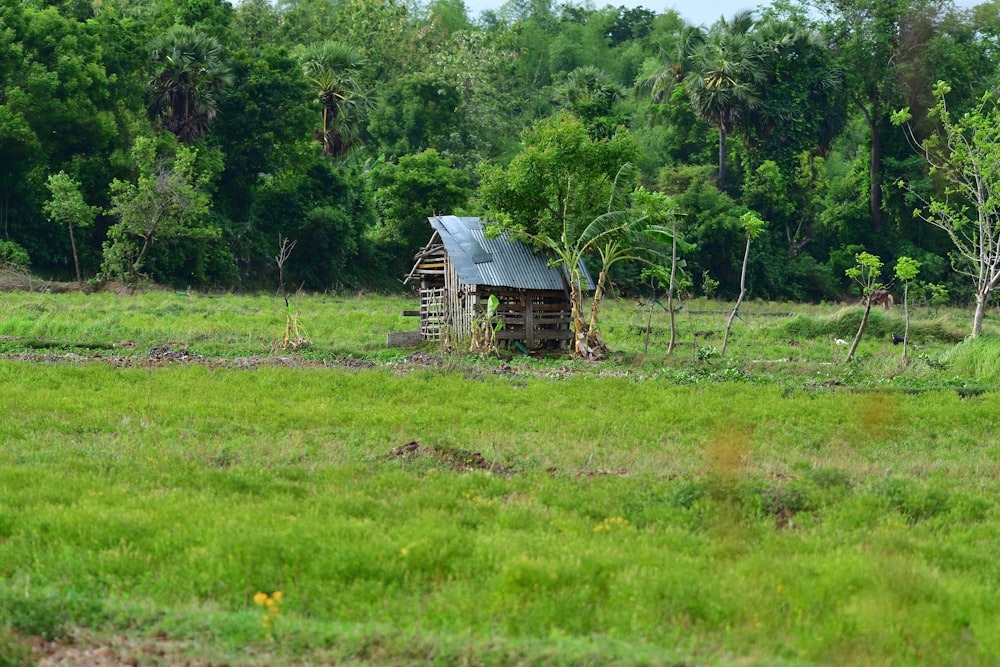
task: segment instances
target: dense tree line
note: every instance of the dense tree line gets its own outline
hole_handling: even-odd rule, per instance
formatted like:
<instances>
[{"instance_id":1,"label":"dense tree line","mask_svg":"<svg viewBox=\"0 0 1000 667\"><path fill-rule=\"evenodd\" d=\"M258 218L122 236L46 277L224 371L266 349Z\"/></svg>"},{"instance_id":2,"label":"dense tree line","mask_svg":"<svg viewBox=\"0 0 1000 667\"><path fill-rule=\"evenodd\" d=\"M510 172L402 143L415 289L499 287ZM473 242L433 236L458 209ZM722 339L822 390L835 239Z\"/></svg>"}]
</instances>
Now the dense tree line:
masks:
<instances>
[{"instance_id":1,"label":"dense tree line","mask_svg":"<svg viewBox=\"0 0 1000 667\"><path fill-rule=\"evenodd\" d=\"M1000 0L961 11L946 0L785 0L705 26L689 26L678 13L536 0L510 0L499 9L472 18L462 0L280 0L0 0L0 260L28 265L36 273L60 279L151 279L165 284L240 289L274 288L280 238L298 241L283 270L287 284L312 290L396 287L429 233L425 216L438 212L488 216L529 227L573 215L581 226L607 210L606 191L615 178L670 197L681 213L688 289L735 296L740 289L746 234L740 219L750 210L768 224L750 251L746 281L754 298L831 299L850 287L845 273L859 251L918 260L922 269L911 294L946 288L959 300L972 296L973 286L951 267L949 236L914 213L944 187L913 146L936 131L934 83L950 82L949 107L956 117L1000 84ZM637 268L619 267L612 277L621 287L642 288ZM892 113L909 108L908 133L891 124Z\"/></svg>"}]
</instances>

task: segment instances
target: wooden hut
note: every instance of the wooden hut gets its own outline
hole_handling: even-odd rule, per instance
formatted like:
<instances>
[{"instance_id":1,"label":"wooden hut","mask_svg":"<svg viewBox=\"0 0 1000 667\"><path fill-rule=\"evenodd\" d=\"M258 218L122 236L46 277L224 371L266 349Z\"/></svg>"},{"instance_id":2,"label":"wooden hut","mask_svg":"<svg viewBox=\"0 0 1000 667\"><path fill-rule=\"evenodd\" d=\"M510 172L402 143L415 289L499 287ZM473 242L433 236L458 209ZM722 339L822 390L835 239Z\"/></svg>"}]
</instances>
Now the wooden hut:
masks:
<instances>
[{"instance_id":1,"label":"wooden hut","mask_svg":"<svg viewBox=\"0 0 1000 667\"><path fill-rule=\"evenodd\" d=\"M417 255L415 265L405 280L406 284L419 284L420 306L420 337L424 340L440 340L446 335L458 340L469 339L475 318L483 313L490 296L494 295L500 304L495 314L504 324L496 334L497 342L519 341L531 349L549 345L563 346L573 338L571 310L567 280L560 269L549 266L547 257L536 253L528 246L512 239L505 233L488 238L478 217L435 216L428 219L433 230L432 238ZM584 269L588 286L592 288L589 276Z\"/></svg>"}]
</instances>

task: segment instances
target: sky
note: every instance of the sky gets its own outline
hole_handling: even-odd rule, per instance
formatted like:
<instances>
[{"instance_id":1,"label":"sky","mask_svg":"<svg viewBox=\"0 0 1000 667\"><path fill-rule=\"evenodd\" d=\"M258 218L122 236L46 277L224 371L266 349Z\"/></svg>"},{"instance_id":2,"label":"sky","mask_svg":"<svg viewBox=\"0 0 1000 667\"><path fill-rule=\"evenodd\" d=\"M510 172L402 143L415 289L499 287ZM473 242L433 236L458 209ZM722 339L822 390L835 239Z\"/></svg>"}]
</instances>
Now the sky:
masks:
<instances>
[{"instance_id":1,"label":"sky","mask_svg":"<svg viewBox=\"0 0 1000 667\"><path fill-rule=\"evenodd\" d=\"M602 7L608 5L634 7L641 6L660 14L669 9L675 9L689 24L709 26L723 16L728 18L741 11L756 9L760 4L769 5L769 2L762 3L756 0L593 0L594 7ZM477 17L481 11L491 9L499 9L505 0L465 0L470 16ZM959 7L967 8L978 4L983 0L956 0L955 4ZM584 4L575 0L573 4Z\"/></svg>"}]
</instances>

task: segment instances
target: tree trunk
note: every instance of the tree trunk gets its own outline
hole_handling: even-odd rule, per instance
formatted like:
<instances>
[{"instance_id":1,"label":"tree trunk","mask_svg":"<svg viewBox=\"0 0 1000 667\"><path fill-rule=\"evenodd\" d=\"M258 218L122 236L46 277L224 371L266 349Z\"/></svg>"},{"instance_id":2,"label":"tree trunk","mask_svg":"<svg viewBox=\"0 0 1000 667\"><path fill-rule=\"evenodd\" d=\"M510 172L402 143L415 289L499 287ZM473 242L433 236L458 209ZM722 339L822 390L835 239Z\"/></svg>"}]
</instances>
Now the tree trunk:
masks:
<instances>
[{"instance_id":1,"label":"tree trunk","mask_svg":"<svg viewBox=\"0 0 1000 667\"><path fill-rule=\"evenodd\" d=\"M878 107L874 106L869 122L871 134L870 169L870 211L874 231L879 232L883 223L882 204L882 195L881 186L882 182L881 165L881 150Z\"/></svg>"},{"instance_id":2,"label":"tree trunk","mask_svg":"<svg viewBox=\"0 0 1000 667\"><path fill-rule=\"evenodd\" d=\"M733 308L728 320L725 332L723 344L720 352L720 356L724 356L727 348L729 336L733 321L738 314L738 309L744 299L746 291L745 284L749 253L751 241L751 236L748 232L747 237L745 251L742 268L740 286L740 292L736 303Z\"/></svg>"},{"instance_id":3,"label":"tree trunk","mask_svg":"<svg viewBox=\"0 0 1000 667\"><path fill-rule=\"evenodd\" d=\"M653 310L656 303L656 293L654 289L650 303L647 318L647 327L645 337L644 350L644 354L648 353L649 342L651 331L651 323Z\"/></svg>"},{"instance_id":4,"label":"tree trunk","mask_svg":"<svg viewBox=\"0 0 1000 667\"><path fill-rule=\"evenodd\" d=\"M82 285L83 281L78 258L78 254L75 242L73 226L71 222L68 226L74 263L78 283Z\"/></svg>"},{"instance_id":5,"label":"tree trunk","mask_svg":"<svg viewBox=\"0 0 1000 667\"><path fill-rule=\"evenodd\" d=\"M908 308L908 282L904 282L903 302L904 312L904 330L903 343L902 358L904 365L907 363L908 347L908 339L910 327L910 320Z\"/></svg>"},{"instance_id":6,"label":"tree trunk","mask_svg":"<svg viewBox=\"0 0 1000 667\"><path fill-rule=\"evenodd\" d=\"M871 308L871 299L866 297L866 306L861 323L847 355L844 361L845 364L851 361L861 340L863 332L867 322Z\"/></svg>"},{"instance_id":7,"label":"tree trunk","mask_svg":"<svg viewBox=\"0 0 1000 667\"><path fill-rule=\"evenodd\" d=\"M599 275L592 302L589 326L589 331L592 332L596 331L598 319L598 313L604 291L603 286L606 279L606 273L602 270Z\"/></svg>"},{"instance_id":8,"label":"tree trunk","mask_svg":"<svg viewBox=\"0 0 1000 667\"><path fill-rule=\"evenodd\" d=\"M574 334L574 352L576 356L586 356L587 350L585 324L583 320L581 310L582 310L581 297L577 276L570 275L570 293Z\"/></svg>"},{"instance_id":9,"label":"tree trunk","mask_svg":"<svg viewBox=\"0 0 1000 667\"><path fill-rule=\"evenodd\" d=\"M719 191L724 191L725 183L725 172L726 150L726 140L727 134L725 128L720 126L719 129L719 164L718 185Z\"/></svg>"},{"instance_id":10,"label":"tree trunk","mask_svg":"<svg viewBox=\"0 0 1000 667\"><path fill-rule=\"evenodd\" d=\"M138 273L142 266L151 244L152 240L152 236L146 236L142 247L138 256L130 268L130 279L134 282L138 277Z\"/></svg>"},{"instance_id":11,"label":"tree trunk","mask_svg":"<svg viewBox=\"0 0 1000 667\"><path fill-rule=\"evenodd\" d=\"M586 347L584 354L588 359L595 360L602 359L607 356L607 349L597 327L598 318L598 314L604 292L603 286L606 280L606 273L602 270L599 275L592 303L591 313L589 325L586 328Z\"/></svg>"},{"instance_id":12,"label":"tree trunk","mask_svg":"<svg viewBox=\"0 0 1000 667\"><path fill-rule=\"evenodd\" d=\"M670 338L667 353L669 356L674 351L676 344L676 333L675 318L673 304L673 298L675 282L675 277L677 260L676 221L675 219L672 223L672 244L671 269L667 297L667 301L670 329Z\"/></svg>"},{"instance_id":13,"label":"tree trunk","mask_svg":"<svg viewBox=\"0 0 1000 667\"><path fill-rule=\"evenodd\" d=\"M983 293L977 290L976 299L976 304L974 316L972 332L971 336L974 338L979 336L982 331L983 322L987 300L988 300L989 293Z\"/></svg>"}]
</instances>

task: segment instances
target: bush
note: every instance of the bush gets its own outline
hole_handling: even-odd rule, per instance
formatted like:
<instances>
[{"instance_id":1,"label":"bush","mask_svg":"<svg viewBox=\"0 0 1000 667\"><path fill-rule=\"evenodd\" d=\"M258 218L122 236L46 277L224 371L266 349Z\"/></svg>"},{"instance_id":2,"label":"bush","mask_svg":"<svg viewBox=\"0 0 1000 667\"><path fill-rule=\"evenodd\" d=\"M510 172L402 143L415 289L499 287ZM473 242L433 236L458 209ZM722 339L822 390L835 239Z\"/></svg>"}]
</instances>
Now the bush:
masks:
<instances>
[{"instance_id":1,"label":"bush","mask_svg":"<svg viewBox=\"0 0 1000 667\"><path fill-rule=\"evenodd\" d=\"M26 635L38 636L51 641L64 635L69 616L66 606L54 595L25 594L8 590L0 595L0 622Z\"/></svg>"},{"instance_id":2,"label":"bush","mask_svg":"<svg viewBox=\"0 0 1000 667\"><path fill-rule=\"evenodd\" d=\"M10 267L18 269L27 269L30 265L30 258L28 252L21 246L17 243L9 240L0 240L0 265L7 265Z\"/></svg>"}]
</instances>

